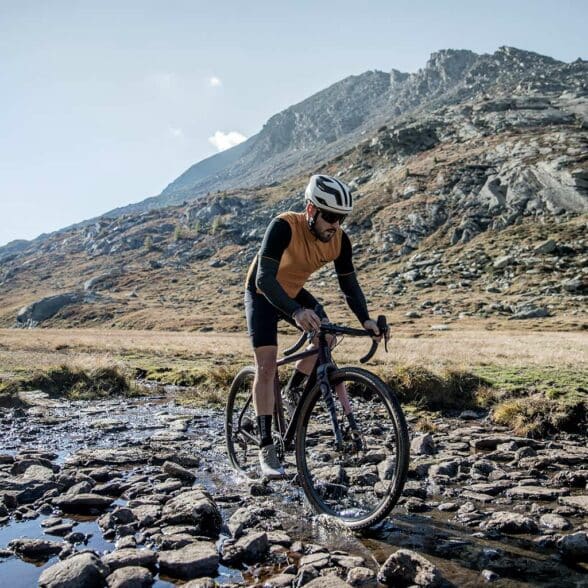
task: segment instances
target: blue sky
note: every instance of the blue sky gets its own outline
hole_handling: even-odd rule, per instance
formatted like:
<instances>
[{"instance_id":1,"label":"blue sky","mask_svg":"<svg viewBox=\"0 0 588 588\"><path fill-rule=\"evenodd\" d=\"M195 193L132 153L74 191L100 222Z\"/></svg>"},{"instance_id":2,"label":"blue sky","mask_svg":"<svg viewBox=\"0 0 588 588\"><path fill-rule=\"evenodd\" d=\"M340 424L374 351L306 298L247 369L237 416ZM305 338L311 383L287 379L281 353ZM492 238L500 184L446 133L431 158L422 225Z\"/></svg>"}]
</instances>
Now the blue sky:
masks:
<instances>
[{"instance_id":1,"label":"blue sky","mask_svg":"<svg viewBox=\"0 0 588 588\"><path fill-rule=\"evenodd\" d=\"M282 2L276 1L121 0L65 1L0 1L0 245L17 238L31 238L158 193L189 166L244 137L254 135L272 115L347 76L372 69L414 71L424 66L431 52L445 48L462 48L489 54L504 44L545 54L568 62L580 57L587 59L588 2L584 0L523 0L472 2L454 0Z\"/></svg>"}]
</instances>

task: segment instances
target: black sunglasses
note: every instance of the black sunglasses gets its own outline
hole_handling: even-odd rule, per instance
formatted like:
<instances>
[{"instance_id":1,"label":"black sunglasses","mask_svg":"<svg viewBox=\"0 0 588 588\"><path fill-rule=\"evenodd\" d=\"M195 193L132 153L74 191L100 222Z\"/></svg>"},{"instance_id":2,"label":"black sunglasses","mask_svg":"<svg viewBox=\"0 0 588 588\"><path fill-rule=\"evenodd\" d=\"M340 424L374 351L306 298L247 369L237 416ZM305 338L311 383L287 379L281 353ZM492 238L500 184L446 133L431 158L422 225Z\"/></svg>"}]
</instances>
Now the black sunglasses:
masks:
<instances>
[{"instance_id":1,"label":"black sunglasses","mask_svg":"<svg viewBox=\"0 0 588 588\"><path fill-rule=\"evenodd\" d=\"M328 211L320 210L320 214L325 221L330 224L334 224L339 221L339 224L342 224L348 215L340 214Z\"/></svg>"}]
</instances>

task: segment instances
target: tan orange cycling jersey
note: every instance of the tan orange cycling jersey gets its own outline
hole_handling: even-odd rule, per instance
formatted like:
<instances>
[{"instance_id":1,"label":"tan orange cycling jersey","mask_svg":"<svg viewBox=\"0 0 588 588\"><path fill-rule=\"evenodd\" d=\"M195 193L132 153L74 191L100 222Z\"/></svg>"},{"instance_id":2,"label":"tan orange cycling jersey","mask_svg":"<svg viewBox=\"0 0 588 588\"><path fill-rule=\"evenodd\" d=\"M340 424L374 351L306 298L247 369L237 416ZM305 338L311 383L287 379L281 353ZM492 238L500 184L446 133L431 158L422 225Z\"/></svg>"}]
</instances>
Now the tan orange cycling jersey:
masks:
<instances>
[{"instance_id":1,"label":"tan orange cycling jersey","mask_svg":"<svg viewBox=\"0 0 588 588\"><path fill-rule=\"evenodd\" d=\"M332 239L326 243L319 240L311 233L304 213L286 212L279 215L278 218L285 220L290 226L292 234L289 244L282 254L276 278L278 282L291 298L295 298L302 288L312 273L319 269L326 264L338 258L341 252L342 231L339 227ZM251 276L252 271L257 268L257 259L255 259L249 268L247 282Z\"/></svg>"}]
</instances>

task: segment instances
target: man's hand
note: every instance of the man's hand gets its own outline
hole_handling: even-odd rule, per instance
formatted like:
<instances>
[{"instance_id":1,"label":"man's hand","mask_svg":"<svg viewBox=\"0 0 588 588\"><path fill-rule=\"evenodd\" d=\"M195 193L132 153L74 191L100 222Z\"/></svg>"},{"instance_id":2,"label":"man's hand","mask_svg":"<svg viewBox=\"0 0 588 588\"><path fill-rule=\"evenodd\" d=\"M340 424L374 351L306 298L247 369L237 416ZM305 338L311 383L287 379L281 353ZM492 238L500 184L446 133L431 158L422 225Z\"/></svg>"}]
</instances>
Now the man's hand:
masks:
<instances>
[{"instance_id":1,"label":"man's hand","mask_svg":"<svg viewBox=\"0 0 588 588\"><path fill-rule=\"evenodd\" d=\"M294 312L293 318L297 326L304 330L306 332L316 331L320 329L321 321L317 314L311 309L301 308L295 314Z\"/></svg>"},{"instance_id":2,"label":"man's hand","mask_svg":"<svg viewBox=\"0 0 588 588\"><path fill-rule=\"evenodd\" d=\"M382 339L382 336L377 325L376 321L372 320L373 319L368 319L363 323L363 327L367 330L371 331L375 334L371 338L379 343Z\"/></svg>"}]
</instances>

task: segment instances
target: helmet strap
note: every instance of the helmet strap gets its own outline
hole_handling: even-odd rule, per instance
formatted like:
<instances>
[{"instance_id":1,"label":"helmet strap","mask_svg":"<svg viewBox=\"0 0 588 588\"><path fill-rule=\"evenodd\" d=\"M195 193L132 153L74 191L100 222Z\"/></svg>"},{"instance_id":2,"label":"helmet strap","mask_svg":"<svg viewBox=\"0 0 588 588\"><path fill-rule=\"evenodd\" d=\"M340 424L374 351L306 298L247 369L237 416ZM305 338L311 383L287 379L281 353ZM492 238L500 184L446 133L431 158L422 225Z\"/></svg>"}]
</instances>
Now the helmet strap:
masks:
<instances>
[{"instance_id":1,"label":"helmet strap","mask_svg":"<svg viewBox=\"0 0 588 588\"><path fill-rule=\"evenodd\" d=\"M309 218L308 222L308 226L312 234L318 237L316 233L315 228L316 221L320 212L318 208L315 208L315 212L313 216Z\"/></svg>"}]
</instances>

